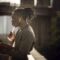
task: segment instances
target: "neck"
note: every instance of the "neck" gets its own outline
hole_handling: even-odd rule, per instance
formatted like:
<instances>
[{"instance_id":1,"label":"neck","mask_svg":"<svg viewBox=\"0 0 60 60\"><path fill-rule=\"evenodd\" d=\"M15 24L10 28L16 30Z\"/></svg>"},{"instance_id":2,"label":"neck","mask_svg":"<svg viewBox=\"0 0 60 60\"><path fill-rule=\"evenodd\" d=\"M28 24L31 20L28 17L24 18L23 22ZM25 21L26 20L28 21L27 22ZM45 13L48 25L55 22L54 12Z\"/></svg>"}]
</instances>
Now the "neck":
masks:
<instances>
[{"instance_id":1,"label":"neck","mask_svg":"<svg viewBox=\"0 0 60 60\"><path fill-rule=\"evenodd\" d=\"M23 29L28 25L25 21L25 23L21 25L21 29Z\"/></svg>"}]
</instances>

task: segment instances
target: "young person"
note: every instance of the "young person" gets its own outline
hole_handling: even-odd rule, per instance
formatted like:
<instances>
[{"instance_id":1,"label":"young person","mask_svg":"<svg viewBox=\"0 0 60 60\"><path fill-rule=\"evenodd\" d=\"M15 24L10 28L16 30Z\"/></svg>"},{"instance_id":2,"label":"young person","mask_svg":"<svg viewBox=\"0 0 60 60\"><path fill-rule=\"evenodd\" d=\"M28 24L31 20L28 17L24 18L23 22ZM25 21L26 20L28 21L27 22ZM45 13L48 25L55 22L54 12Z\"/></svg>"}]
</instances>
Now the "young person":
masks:
<instances>
[{"instance_id":1,"label":"young person","mask_svg":"<svg viewBox=\"0 0 60 60\"><path fill-rule=\"evenodd\" d=\"M15 40L15 49L12 50L13 55L12 53L11 56L12 54L12 60L28 60L27 56L31 50L33 43L35 39L35 35L33 30L31 26L28 22L28 20L31 20L33 16L33 12L31 8L26 8L22 9L17 9L13 12L12 19L12 25L16 27L19 27L20 28L17 32L15 36L13 33L11 37L8 36L8 37L12 43L13 40ZM13 52L14 52L14 53L13 54Z\"/></svg>"}]
</instances>

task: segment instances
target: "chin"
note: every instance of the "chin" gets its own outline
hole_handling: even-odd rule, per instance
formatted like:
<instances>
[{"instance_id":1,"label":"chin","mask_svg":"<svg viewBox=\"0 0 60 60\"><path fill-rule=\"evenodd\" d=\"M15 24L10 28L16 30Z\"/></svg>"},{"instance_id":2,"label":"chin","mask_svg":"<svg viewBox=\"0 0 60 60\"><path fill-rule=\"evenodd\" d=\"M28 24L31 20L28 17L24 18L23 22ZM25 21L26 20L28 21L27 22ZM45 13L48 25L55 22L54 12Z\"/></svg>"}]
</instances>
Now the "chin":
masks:
<instances>
[{"instance_id":1,"label":"chin","mask_svg":"<svg viewBox=\"0 0 60 60\"><path fill-rule=\"evenodd\" d=\"M15 28L17 26L13 24L12 24Z\"/></svg>"},{"instance_id":2,"label":"chin","mask_svg":"<svg viewBox=\"0 0 60 60\"><path fill-rule=\"evenodd\" d=\"M16 24L12 24L13 26L18 27L18 25Z\"/></svg>"},{"instance_id":3,"label":"chin","mask_svg":"<svg viewBox=\"0 0 60 60\"><path fill-rule=\"evenodd\" d=\"M18 27L16 25L13 26Z\"/></svg>"}]
</instances>

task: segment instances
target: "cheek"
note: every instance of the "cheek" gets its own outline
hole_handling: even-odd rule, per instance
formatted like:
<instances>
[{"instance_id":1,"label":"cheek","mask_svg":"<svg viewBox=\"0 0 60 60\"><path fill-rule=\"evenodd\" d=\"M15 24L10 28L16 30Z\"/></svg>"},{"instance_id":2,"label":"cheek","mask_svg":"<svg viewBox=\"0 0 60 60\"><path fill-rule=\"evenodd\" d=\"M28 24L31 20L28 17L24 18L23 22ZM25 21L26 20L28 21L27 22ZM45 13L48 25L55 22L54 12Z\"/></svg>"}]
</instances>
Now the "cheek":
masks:
<instances>
[{"instance_id":1,"label":"cheek","mask_svg":"<svg viewBox=\"0 0 60 60\"><path fill-rule=\"evenodd\" d=\"M20 25L20 22L18 20L14 23L16 23L16 25Z\"/></svg>"},{"instance_id":2,"label":"cheek","mask_svg":"<svg viewBox=\"0 0 60 60\"><path fill-rule=\"evenodd\" d=\"M12 23L16 23L15 19L14 21L13 19Z\"/></svg>"},{"instance_id":3,"label":"cheek","mask_svg":"<svg viewBox=\"0 0 60 60\"><path fill-rule=\"evenodd\" d=\"M15 24L18 22L16 20L12 20L12 23Z\"/></svg>"}]
</instances>

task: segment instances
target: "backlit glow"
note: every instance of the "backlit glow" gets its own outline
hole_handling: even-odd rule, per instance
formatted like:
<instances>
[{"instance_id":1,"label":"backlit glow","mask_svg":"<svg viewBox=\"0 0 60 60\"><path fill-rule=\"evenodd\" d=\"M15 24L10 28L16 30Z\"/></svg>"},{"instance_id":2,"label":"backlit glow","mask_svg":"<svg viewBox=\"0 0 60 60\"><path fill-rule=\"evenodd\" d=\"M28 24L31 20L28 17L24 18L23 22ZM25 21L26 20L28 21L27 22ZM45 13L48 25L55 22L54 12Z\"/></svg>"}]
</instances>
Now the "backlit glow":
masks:
<instances>
[{"instance_id":1,"label":"backlit glow","mask_svg":"<svg viewBox=\"0 0 60 60\"><path fill-rule=\"evenodd\" d=\"M21 0L0 0L0 2L8 2L13 3L20 4Z\"/></svg>"},{"instance_id":2,"label":"backlit glow","mask_svg":"<svg viewBox=\"0 0 60 60\"><path fill-rule=\"evenodd\" d=\"M37 0L34 0L34 6L37 6Z\"/></svg>"}]
</instances>

